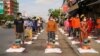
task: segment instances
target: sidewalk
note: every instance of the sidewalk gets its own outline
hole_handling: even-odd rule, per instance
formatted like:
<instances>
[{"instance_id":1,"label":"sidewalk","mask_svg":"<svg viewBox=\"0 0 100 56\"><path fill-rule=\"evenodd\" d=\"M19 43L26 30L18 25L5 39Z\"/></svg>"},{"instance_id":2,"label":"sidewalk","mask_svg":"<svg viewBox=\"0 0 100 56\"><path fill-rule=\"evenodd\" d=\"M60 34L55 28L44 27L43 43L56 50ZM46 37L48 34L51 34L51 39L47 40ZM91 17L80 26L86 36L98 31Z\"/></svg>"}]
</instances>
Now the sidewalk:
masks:
<instances>
[{"instance_id":1,"label":"sidewalk","mask_svg":"<svg viewBox=\"0 0 100 56\"><path fill-rule=\"evenodd\" d=\"M75 52L80 56L100 56L100 43L98 43L93 39L89 39L91 40L91 44L90 44L93 49L99 53L80 53L78 50L79 47L77 47L79 46L71 43L72 40L69 40L68 37L61 32L61 33L66 39L66 40Z\"/></svg>"}]
</instances>

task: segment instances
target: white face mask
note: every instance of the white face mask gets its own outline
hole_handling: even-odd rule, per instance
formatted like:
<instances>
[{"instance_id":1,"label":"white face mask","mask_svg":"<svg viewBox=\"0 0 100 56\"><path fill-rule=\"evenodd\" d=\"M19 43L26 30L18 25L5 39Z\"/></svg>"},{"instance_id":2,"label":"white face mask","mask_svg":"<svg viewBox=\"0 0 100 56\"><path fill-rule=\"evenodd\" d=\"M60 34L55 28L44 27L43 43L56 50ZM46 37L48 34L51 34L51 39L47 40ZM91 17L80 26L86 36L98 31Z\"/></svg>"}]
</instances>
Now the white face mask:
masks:
<instances>
[{"instance_id":1,"label":"white face mask","mask_svg":"<svg viewBox=\"0 0 100 56\"><path fill-rule=\"evenodd\" d=\"M19 18L22 18L22 16L19 16Z\"/></svg>"},{"instance_id":2,"label":"white face mask","mask_svg":"<svg viewBox=\"0 0 100 56\"><path fill-rule=\"evenodd\" d=\"M86 19L83 19L83 21L86 21Z\"/></svg>"},{"instance_id":3,"label":"white face mask","mask_svg":"<svg viewBox=\"0 0 100 56\"><path fill-rule=\"evenodd\" d=\"M52 18L49 20L54 20Z\"/></svg>"},{"instance_id":4,"label":"white face mask","mask_svg":"<svg viewBox=\"0 0 100 56\"><path fill-rule=\"evenodd\" d=\"M78 17L79 17L79 15L75 16Z\"/></svg>"}]
</instances>

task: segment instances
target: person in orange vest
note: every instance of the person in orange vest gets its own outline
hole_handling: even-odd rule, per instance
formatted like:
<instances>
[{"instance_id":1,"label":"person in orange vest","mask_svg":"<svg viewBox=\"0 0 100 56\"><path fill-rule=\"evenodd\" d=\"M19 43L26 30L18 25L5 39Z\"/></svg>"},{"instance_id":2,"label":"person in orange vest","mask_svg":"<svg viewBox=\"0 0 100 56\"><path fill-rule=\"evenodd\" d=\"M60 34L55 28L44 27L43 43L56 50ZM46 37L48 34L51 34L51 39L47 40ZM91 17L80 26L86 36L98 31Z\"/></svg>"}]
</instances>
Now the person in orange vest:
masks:
<instances>
[{"instance_id":1,"label":"person in orange vest","mask_svg":"<svg viewBox=\"0 0 100 56\"><path fill-rule=\"evenodd\" d=\"M72 23L73 15L69 20L69 29L70 27L69 31L69 35L70 37L73 33L73 28Z\"/></svg>"},{"instance_id":2,"label":"person in orange vest","mask_svg":"<svg viewBox=\"0 0 100 56\"><path fill-rule=\"evenodd\" d=\"M97 33L97 39L99 39L100 41L100 17L96 19L96 23L97 23L96 27Z\"/></svg>"},{"instance_id":3,"label":"person in orange vest","mask_svg":"<svg viewBox=\"0 0 100 56\"><path fill-rule=\"evenodd\" d=\"M49 20L48 20L46 29L48 36L48 43L55 43L55 34L57 30L57 23L55 21L53 16L50 16Z\"/></svg>"},{"instance_id":4,"label":"person in orange vest","mask_svg":"<svg viewBox=\"0 0 100 56\"><path fill-rule=\"evenodd\" d=\"M72 24L73 30L73 32L74 30L73 35L75 38L76 40L79 36L80 32L80 21L79 14L77 14L76 17L75 16L72 20Z\"/></svg>"}]
</instances>

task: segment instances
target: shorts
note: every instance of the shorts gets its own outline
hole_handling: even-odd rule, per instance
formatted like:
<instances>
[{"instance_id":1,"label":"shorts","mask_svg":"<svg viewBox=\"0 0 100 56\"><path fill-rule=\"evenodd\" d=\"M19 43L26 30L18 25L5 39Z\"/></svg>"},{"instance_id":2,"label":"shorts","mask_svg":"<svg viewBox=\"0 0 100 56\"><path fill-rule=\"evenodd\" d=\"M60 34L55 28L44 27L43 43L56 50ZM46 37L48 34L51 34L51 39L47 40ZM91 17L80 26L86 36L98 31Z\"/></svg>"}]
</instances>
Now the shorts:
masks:
<instances>
[{"instance_id":1,"label":"shorts","mask_svg":"<svg viewBox=\"0 0 100 56\"><path fill-rule=\"evenodd\" d=\"M16 39L19 39L24 40L24 33L21 33L17 32L16 35Z\"/></svg>"}]
</instances>

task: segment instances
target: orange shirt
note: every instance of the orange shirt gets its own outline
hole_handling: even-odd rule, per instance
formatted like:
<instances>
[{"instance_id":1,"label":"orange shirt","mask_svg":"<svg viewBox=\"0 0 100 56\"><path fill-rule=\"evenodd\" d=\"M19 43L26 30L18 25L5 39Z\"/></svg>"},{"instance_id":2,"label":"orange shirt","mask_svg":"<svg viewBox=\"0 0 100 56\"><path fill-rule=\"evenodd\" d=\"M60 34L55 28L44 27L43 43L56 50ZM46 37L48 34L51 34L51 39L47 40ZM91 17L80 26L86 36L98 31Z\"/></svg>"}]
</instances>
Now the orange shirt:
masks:
<instances>
[{"instance_id":1,"label":"orange shirt","mask_svg":"<svg viewBox=\"0 0 100 56\"><path fill-rule=\"evenodd\" d=\"M73 28L80 28L80 19L78 18L73 18L72 20L72 24Z\"/></svg>"},{"instance_id":2,"label":"orange shirt","mask_svg":"<svg viewBox=\"0 0 100 56\"><path fill-rule=\"evenodd\" d=\"M100 28L100 19L97 19L96 21L97 23L96 28Z\"/></svg>"},{"instance_id":3,"label":"orange shirt","mask_svg":"<svg viewBox=\"0 0 100 56\"><path fill-rule=\"evenodd\" d=\"M53 31L55 32L57 29L57 25L55 21L49 20L51 21L48 21L46 29L48 33L48 31Z\"/></svg>"},{"instance_id":4,"label":"orange shirt","mask_svg":"<svg viewBox=\"0 0 100 56\"><path fill-rule=\"evenodd\" d=\"M74 21L74 18L72 16L71 21L71 25L73 29L74 22L73 24Z\"/></svg>"}]
</instances>

